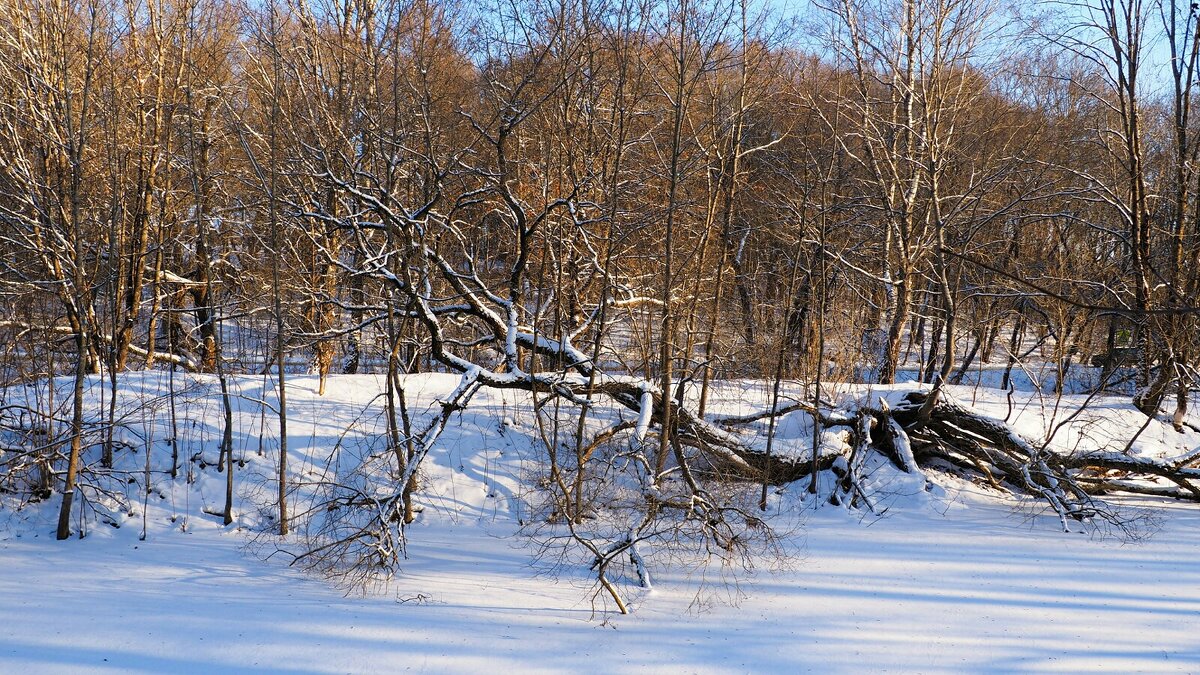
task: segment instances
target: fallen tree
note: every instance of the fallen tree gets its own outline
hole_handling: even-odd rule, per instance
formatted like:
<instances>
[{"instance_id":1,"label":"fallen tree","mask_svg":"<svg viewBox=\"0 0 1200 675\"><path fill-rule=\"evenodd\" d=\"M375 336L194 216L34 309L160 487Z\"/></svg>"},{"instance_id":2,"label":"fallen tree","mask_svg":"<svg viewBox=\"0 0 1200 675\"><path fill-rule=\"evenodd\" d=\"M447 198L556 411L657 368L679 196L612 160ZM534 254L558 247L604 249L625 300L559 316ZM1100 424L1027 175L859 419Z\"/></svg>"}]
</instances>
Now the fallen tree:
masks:
<instances>
[{"instance_id":1,"label":"fallen tree","mask_svg":"<svg viewBox=\"0 0 1200 675\"><path fill-rule=\"evenodd\" d=\"M640 544L688 546L731 562L767 532L746 486L783 486L819 472L832 472L827 501L873 509L876 498L864 472L876 454L913 477L944 469L971 472L994 487L1043 500L1069 528L1072 521L1111 516L1098 494L1138 483L1149 474L1173 480L1181 495L1196 493L1190 468L1161 465L1131 467L1103 454L1067 457L1029 442L1007 426L928 394L913 391L901 404L838 409L818 397L755 415L710 419L686 402L684 380L708 369L683 322L682 315L699 319L698 299L709 294L703 273L686 285L666 274L662 288L650 293L644 275L616 264L617 243L639 228L657 226L654 214L630 223L616 188L624 178L618 167L545 180L535 192L520 171L523 147L517 141L560 91L531 86L558 62L548 57L560 34L525 45L530 71L511 83L503 72L479 109L461 111L473 135L471 152L443 157L435 143L421 148L382 127L365 133L383 147L406 147L412 171L424 177L420 195L394 191L385 177L395 167L360 163L339 147L300 142L287 179L306 182L303 190L271 192L283 214L306 225L297 231L316 260L353 280L377 284L383 303L352 306L355 326L386 326L390 381L397 376L401 345L412 345L428 369L460 373L462 382L425 424L413 424L389 406L389 446L370 460L391 466L353 477L331 477L332 502L309 510L330 526L313 528L296 561L335 574L340 570L393 572L402 557L406 513L411 512L412 483L447 423L481 387L527 391L532 400L546 465L537 485L548 495L541 518L559 529L552 535L582 546L594 559L599 584L623 612L626 606L608 575L628 557L640 584L648 583ZM610 345L618 307L650 303L655 294L656 328L647 337L644 378L606 372L601 354ZM756 422L789 414L810 415L816 428L845 430L846 442L829 447L815 437L811 453L770 452L742 429ZM575 443L562 443L562 405L571 412ZM628 149L623 134L613 137L614 157ZM609 420L600 412L610 401L621 411ZM671 242L664 242L665 263L673 256Z\"/></svg>"}]
</instances>

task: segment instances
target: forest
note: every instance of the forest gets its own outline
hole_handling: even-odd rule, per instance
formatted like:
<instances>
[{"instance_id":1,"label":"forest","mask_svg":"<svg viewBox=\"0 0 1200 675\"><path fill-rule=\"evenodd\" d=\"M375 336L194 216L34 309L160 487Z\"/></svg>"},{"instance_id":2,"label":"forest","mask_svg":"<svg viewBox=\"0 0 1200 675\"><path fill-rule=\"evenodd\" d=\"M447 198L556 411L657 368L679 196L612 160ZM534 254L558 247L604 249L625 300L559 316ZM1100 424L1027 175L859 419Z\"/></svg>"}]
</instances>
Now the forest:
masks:
<instances>
[{"instance_id":1,"label":"forest","mask_svg":"<svg viewBox=\"0 0 1200 675\"><path fill-rule=\"evenodd\" d=\"M234 523L246 448L235 448L235 418L258 415L258 455L270 454L251 491L271 520L258 523L300 565L354 586L399 569L411 524L422 515L423 463L480 399L517 392L528 404L499 425L524 428L540 452L524 484L544 547L581 550L605 599L626 612L619 575L650 584L644 553L677 547L730 562L778 543L765 514L777 490L792 484L824 503L877 512L876 462L914 478L944 472L1041 505L1065 530L1095 521L1126 530L1131 525L1109 501L1120 493L1200 502L1200 446L1168 457L1130 452L1146 428L1200 435L1189 399L1200 383L1200 19L1195 4L1173 0L1080 0L1051 5L965 0L817 0L800 8L736 0L8 0L0 5L0 488L6 506L53 504L61 540L171 482L219 469L225 493L213 516ZM343 375L371 376L373 425L357 455L302 474L289 470L291 379L315 377L317 399ZM1053 411L1046 437L1036 439L950 395L954 387L984 384L999 401L1034 395ZM167 383L154 400L169 464L159 466L127 431L134 414L118 394L152 374ZM1119 398L1140 413L1124 438L1057 446L1084 409ZM185 451L184 382L207 383L214 395L206 450ZM764 406L733 406L728 387L749 382L763 391ZM448 390L418 405L420 377L452 377ZM789 445L775 438L794 414L806 420Z\"/></svg>"}]
</instances>

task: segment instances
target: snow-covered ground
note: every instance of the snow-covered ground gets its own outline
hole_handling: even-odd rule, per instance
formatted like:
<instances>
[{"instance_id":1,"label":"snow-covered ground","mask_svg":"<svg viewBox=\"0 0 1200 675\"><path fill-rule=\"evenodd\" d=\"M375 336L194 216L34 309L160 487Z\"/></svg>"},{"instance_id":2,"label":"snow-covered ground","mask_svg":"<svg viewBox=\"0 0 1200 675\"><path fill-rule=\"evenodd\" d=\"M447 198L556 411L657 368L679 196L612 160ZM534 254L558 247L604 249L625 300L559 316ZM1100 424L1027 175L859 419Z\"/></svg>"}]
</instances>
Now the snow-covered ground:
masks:
<instances>
[{"instance_id":1,"label":"snow-covered ground","mask_svg":"<svg viewBox=\"0 0 1200 675\"><path fill-rule=\"evenodd\" d=\"M964 481L946 479L931 493L897 495L882 518L834 506L804 507L798 485L772 503L800 511L800 526L787 536L790 556L783 570L764 558L752 576L722 577L718 569L702 580L687 564L657 565L654 591L632 595L634 613L623 617L596 611L588 569L534 558L535 541L517 534L526 515L521 492L532 450L520 428L523 404L517 394L488 394L456 421L427 460L423 512L412 528L404 572L379 594L344 596L324 582L288 567L282 554L263 562L262 547L246 547L253 530L266 526L275 434L270 412L263 416L257 400L271 400L261 377L238 380L235 446L246 458L232 527L203 511L220 509L225 476L187 461L177 482L160 475L146 511L147 537L141 540L142 504L134 502L112 513L120 528L91 524L87 538L56 542L52 532L57 499L14 512L9 501L0 506L0 672L217 672L273 670L303 672L796 672L1020 670L1200 672L1200 508L1157 500L1125 501L1130 514L1154 514L1138 531L1149 536L1139 542L1097 533L1062 533L1056 518L1037 514ZM324 399L313 395L313 380L299 377L289 389L294 475L322 467L332 447L373 435L369 412L379 383L372 378L334 378ZM124 430L130 445L149 442L156 471L167 456L160 383L153 374L129 377L121 401L153 402L154 419L126 418ZM219 420L210 382L198 377L179 415L193 440L180 454L214 460ZM1139 452L1167 454L1196 441L1192 434L1172 435L1155 428L1138 441ZM1122 444L1123 410L1114 402L1083 428ZM424 393L417 411L429 410L435 394L453 387L453 378L432 376L409 382ZM1052 401L1026 399L1016 426L1033 435L1032 417L1053 413ZM979 408L1002 418L1008 411L1003 397L983 395ZM725 391L725 399L754 406L762 402L742 391ZM783 425L782 435L802 444L803 430ZM144 453L125 453L131 472L144 462ZM189 487L185 479L188 465L198 479ZM969 404L972 389L955 392Z\"/></svg>"}]
</instances>

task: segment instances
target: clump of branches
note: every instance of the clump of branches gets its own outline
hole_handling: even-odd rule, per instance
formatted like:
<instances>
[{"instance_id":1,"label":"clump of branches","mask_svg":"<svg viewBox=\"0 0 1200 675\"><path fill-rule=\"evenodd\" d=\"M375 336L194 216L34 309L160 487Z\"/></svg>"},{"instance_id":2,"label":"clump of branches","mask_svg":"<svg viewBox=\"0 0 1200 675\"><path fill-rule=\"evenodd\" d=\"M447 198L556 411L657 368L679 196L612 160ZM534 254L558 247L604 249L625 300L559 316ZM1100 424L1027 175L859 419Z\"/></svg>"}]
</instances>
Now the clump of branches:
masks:
<instances>
[{"instance_id":1,"label":"clump of branches","mask_svg":"<svg viewBox=\"0 0 1200 675\"><path fill-rule=\"evenodd\" d=\"M414 518L413 494L422 461L434 447L454 414L464 408L480 387L471 373L466 373L457 388L442 399L433 415L418 429L405 423L406 439L390 433L374 434L385 443L368 443L365 448L344 448L340 442L324 468L297 486L312 490L314 494L306 507L295 512L294 517L299 524L292 543L277 547L292 557L291 564L315 572L347 589L365 590L373 585L384 584L396 574L406 556L406 527ZM396 430L395 420L386 420L387 429Z\"/></svg>"},{"instance_id":2,"label":"clump of branches","mask_svg":"<svg viewBox=\"0 0 1200 675\"><path fill-rule=\"evenodd\" d=\"M653 426L651 412L640 410L634 420L618 411L614 417L595 410L594 414L605 423L598 430L591 426L580 444L573 433L562 433L580 414L573 405L562 409L552 395L539 406L535 434L545 458L536 475L531 521L525 528L538 548L539 556L557 566L591 570L597 591L593 599L624 614L630 611L629 587L651 590L655 571L670 567L696 570L717 569L748 571L763 560L786 560L785 541L756 505L757 485L732 472L700 450L695 439L676 430L669 458L657 460L662 431ZM654 406L652 394L643 397L645 405ZM644 383L647 393L654 385Z\"/></svg>"}]
</instances>

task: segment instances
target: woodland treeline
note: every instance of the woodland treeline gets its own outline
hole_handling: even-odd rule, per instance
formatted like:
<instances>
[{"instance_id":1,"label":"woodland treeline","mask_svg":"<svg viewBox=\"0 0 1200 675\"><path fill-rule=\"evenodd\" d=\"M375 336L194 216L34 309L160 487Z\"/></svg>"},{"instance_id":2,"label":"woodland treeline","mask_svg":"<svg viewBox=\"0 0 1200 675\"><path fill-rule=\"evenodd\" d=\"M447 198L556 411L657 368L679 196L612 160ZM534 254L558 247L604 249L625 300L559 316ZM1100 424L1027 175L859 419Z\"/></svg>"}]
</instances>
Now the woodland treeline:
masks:
<instances>
[{"instance_id":1,"label":"woodland treeline","mask_svg":"<svg viewBox=\"0 0 1200 675\"><path fill-rule=\"evenodd\" d=\"M892 382L909 378L937 384L917 405L924 421L938 405L938 390L982 363L1006 363L1002 387L1023 359L1050 361L1061 371L1084 361L1101 367L1101 387L1128 384L1140 409L1152 417L1165 407L1182 426L1200 355L1200 128L1193 117L1200 56L1195 6L1173 0L1081 0L1048 10L979 0L820 0L789 19L742 0L7 0L0 8L0 354L9 383L74 373L79 394L86 376L157 367L216 373L334 373L448 371L467 374L440 422L479 385L531 389L580 403L604 394L637 410L653 403L658 446L647 465L686 466L686 447L712 449L732 468L798 476L769 456L750 458L705 416L709 383L718 378ZM406 414L392 414L403 497L438 423L415 430ZM78 466L84 411L77 404L68 465L53 473L69 496ZM683 385L700 389L698 406L683 406ZM653 388L607 375L638 375ZM703 491L686 469L686 490Z\"/></svg>"}]
</instances>

